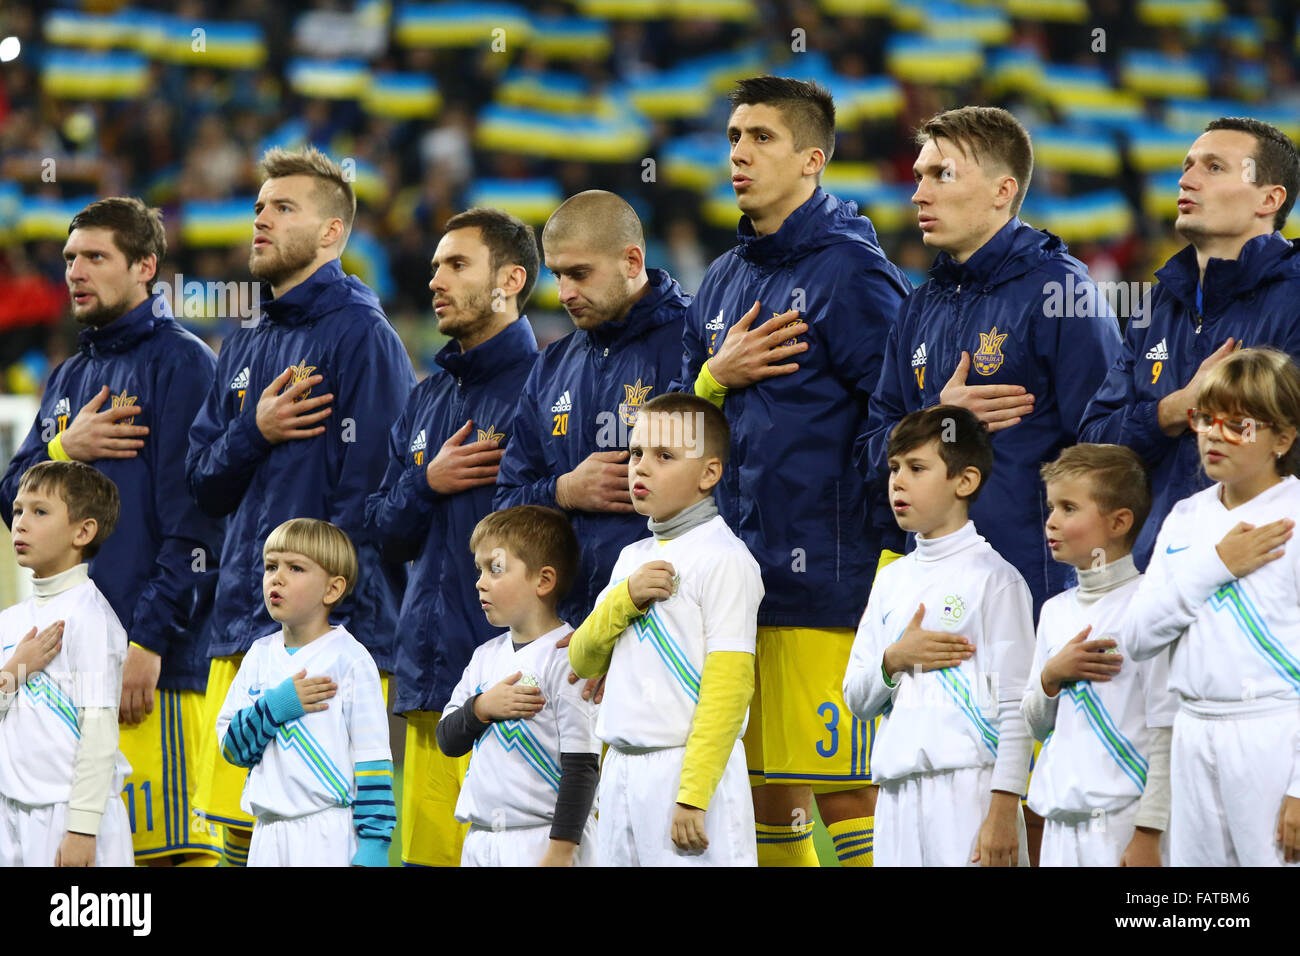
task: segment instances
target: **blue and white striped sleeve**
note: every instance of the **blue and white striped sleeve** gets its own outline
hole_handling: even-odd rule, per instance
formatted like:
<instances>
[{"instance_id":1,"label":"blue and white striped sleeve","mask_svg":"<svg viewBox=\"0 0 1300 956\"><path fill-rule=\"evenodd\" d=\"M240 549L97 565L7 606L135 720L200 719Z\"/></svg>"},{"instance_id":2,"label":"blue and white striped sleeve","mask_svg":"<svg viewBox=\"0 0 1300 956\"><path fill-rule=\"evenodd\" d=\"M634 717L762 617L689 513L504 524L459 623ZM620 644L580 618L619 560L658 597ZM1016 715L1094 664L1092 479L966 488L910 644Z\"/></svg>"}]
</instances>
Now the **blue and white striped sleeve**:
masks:
<instances>
[{"instance_id":1,"label":"blue and white striped sleeve","mask_svg":"<svg viewBox=\"0 0 1300 956\"><path fill-rule=\"evenodd\" d=\"M393 780L393 763L389 760L360 761L355 765L356 799L353 805L353 821L358 837L358 849L353 859L353 866L384 867L388 865L388 854L396 819L395 803L392 786Z\"/></svg>"},{"instance_id":2,"label":"blue and white striped sleeve","mask_svg":"<svg viewBox=\"0 0 1300 956\"><path fill-rule=\"evenodd\" d=\"M358 646L358 654L340 687L353 761L356 786L356 798L353 804L353 823L359 839L358 849L352 861L354 865L378 867L388 866L388 852L396 820L395 805L392 788L393 768L387 711L379 673L371 656Z\"/></svg>"},{"instance_id":3,"label":"blue and white striped sleeve","mask_svg":"<svg viewBox=\"0 0 1300 956\"><path fill-rule=\"evenodd\" d=\"M222 756L233 765L250 768L259 763L267 746L274 739L279 726L305 714L291 678L287 678L280 684L252 701L247 692L247 676L241 665L241 670L230 690L217 723L217 732L220 739Z\"/></svg>"}]
</instances>

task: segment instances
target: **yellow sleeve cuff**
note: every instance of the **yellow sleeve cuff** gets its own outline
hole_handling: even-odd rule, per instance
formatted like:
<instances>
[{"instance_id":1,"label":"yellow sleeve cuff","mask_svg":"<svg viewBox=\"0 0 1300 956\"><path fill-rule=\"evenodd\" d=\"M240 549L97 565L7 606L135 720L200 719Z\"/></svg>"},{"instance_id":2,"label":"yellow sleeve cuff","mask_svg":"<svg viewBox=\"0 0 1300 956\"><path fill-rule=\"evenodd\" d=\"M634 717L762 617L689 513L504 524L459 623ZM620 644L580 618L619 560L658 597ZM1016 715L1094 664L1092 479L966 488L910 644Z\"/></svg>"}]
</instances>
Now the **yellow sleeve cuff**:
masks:
<instances>
[{"instance_id":1,"label":"yellow sleeve cuff","mask_svg":"<svg viewBox=\"0 0 1300 956\"><path fill-rule=\"evenodd\" d=\"M47 443L47 452L50 459L56 461L68 461L72 460L68 454L63 449L61 438L61 433L60 433Z\"/></svg>"},{"instance_id":2,"label":"yellow sleeve cuff","mask_svg":"<svg viewBox=\"0 0 1300 956\"><path fill-rule=\"evenodd\" d=\"M694 384L694 391L696 395L707 400L721 409L728 391L727 387L720 384L712 377L707 360L702 366Z\"/></svg>"},{"instance_id":3,"label":"yellow sleeve cuff","mask_svg":"<svg viewBox=\"0 0 1300 956\"><path fill-rule=\"evenodd\" d=\"M699 696L683 759L677 802L706 810L724 771L740 732L755 687L755 659L753 654L736 651L717 651L707 655L701 679Z\"/></svg>"},{"instance_id":4,"label":"yellow sleeve cuff","mask_svg":"<svg viewBox=\"0 0 1300 956\"><path fill-rule=\"evenodd\" d=\"M607 672L615 643L632 621L642 615L631 599L628 583L626 579L618 584L588 616L574 634L568 647L570 666L579 677L586 678L599 677Z\"/></svg>"}]
</instances>

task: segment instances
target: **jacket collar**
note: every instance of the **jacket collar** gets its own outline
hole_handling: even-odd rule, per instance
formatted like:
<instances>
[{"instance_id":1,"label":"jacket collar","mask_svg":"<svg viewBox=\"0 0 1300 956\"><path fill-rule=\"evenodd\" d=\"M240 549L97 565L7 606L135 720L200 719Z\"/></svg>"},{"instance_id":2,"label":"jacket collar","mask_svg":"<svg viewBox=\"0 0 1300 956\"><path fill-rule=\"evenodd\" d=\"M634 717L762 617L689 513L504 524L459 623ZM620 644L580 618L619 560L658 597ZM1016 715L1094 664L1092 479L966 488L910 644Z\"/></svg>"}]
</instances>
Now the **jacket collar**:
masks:
<instances>
[{"instance_id":1,"label":"jacket collar","mask_svg":"<svg viewBox=\"0 0 1300 956\"><path fill-rule=\"evenodd\" d=\"M973 289L1002 283L1018 277L1043 260L1065 250L1065 244L1055 236L1028 226L1015 216L963 263L959 263L946 252L940 252L929 272L930 277L942 288L965 286Z\"/></svg>"},{"instance_id":2,"label":"jacket collar","mask_svg":"<svg viewBox=\"0 0 1300 956\"><path fill-rule=\"evenodd\" d=\"M160 295L152 295L142 303L107 325L97 329L83 329L78 336L78 350L90 355L118 353L130 349L143 339L153 334L157 327L172 320L172 314L166 298Z\"/></svg>"},{"instance_id":3,"label":"jacket collar","mask_svg":"<svg viewBox=\"0 0 1300 956\"><path fill-rule=\"evenodd\" d=\"M435 362L453 376L466 382L472 383L493 378L500 370L528 357L535 356L538 350L534 332L526 316L522 315L491 338L466 352L462 350L459 342L453 339L445 345L435 356Z\"/></svg>"},{"instance_id":4,"label":"jacket collar","mask_svg":"<svg viewBox=\"0 0 1300 956\"><path fill-rule=\"evenodd\" d=\"M756 236L751 220L746 216L740 219L737 234L739 244L734 250L735 255L756 265L774 268L791 259L796 259L825 246L843 242L860 241L876 244L875 229L868 220L859 215L856 203L839 199L818 186L808 200L791 213L776 232L763 236Z\"/></svg>"},{"instance_id":5,"label":"jacket collar","mask_svg":"<svg viewBox=\"0 0 1300 956\"><path fill-rule=\"evenodd\" d=\"M265 320L284 325L302 325L321 316L321 301L345 279L339 259L332 259L321 266L305 280L281 297L269 299L264 308Z\"/></svg>"},{"instance_id":6,"label":"jacket collar","mask_svg":"<svg viewBox=\"0 0 1300 956\"><path fill-rule=\"evenodd\" d=\"M1300 243L1293 243L1277 232L1253 238L1244 244L1236 260L1212 258L1208 261L1203 284L1202 314L1217 315L1237 299L1250 299L1260 286L1290 276L1300 277ZM1155 275L1160 284L1189 309L1195 311L1197 285L1201 282L1195 247L1189 244L1169 260Z\"/></svg>"},{"instance_id":7,"label":"jacket collar","mask_svg":"<svg viewBox=\"0 0 1300 956\"><path fill-rule=\"evenodd\" d=\"M590 346L594 348L606 347L622 339L640 337L673 319L672 313L662 307L673 299L688 301L676 280L664 269L647 269L648 282L645 294L633 305L622 319L608 321L585 332Z\"/></svg>"}]
</instances>

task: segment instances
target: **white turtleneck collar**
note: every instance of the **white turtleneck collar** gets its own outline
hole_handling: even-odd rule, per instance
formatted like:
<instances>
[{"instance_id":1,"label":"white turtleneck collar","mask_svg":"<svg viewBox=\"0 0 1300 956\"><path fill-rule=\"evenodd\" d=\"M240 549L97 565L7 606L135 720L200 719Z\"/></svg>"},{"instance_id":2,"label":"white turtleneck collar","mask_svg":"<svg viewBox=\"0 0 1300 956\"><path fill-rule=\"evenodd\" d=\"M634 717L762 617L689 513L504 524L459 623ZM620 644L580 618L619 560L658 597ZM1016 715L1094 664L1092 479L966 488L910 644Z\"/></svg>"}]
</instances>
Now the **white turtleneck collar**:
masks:
<instances>
[{"instance_id":1,"label":"white turtleneck collar","mask_svg":"<svg viewBox=\"0 0 1300 956\"><path fill-rule=\"evenodd\" d=\"M88 580L88 563L82 562L63 572L43 578L32 578L33 590L37 606L42 606L46 604L58 595Z\"/></svg>"},{"instance_id":2,"label":"white turtleneck collar","mask_svg":"<svg viewBox=\"0 0 1300 956\"><path fill-rule=\"evenodd\" d=\"M977 532L973 521L968 520L959 530L937 538L922 538L919 534L915 538L915 554L918 561L928 562L941 560L984 540Z\"/></svg>"},{"instance_id":3,"label":"white turtleneck collar","mask_svg":"<svg viewBox=\"0 0 1300 956\"><path fill-rule=\"evenodd\" d=\"M1096 568L1076 570L1079 584L1076 595L1079 604L1086 606L1098 600L1107 593L1138 576L1138 571L1131 553L1114 561Z\"/></svg>"}]
</instances>

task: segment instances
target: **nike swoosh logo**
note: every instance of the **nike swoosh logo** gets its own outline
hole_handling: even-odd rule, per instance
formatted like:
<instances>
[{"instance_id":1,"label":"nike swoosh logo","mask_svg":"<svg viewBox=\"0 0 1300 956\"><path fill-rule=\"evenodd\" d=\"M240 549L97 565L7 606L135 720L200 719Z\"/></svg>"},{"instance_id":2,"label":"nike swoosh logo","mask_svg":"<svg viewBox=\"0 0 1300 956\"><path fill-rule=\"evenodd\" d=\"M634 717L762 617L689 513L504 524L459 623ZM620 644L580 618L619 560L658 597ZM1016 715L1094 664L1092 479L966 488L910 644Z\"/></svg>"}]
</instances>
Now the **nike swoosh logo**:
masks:
<instances>
[{"instance_id":1,"label":"nike swoosh logo","mask_svg":"<svg viewBox=\"0 0 1300 956\"><path fill-rule=\"evenodd\" d=\"M250 697L255 697L261 694L261 688L250 688L248 692Z\"/></svg>"},{"instance_id":2,"label":"nike swoosh logo","mask_svg":"<svg viewBox=\"0 0 1300 956\"><path fill-rule=\"evenodd\" d=\"M1173 554L1179 552L1183 550L1187 550L1190 546L1184 546L1176 549L1171 546L1167 545L1166 554Z\"/></svg>"}]
</instances>

